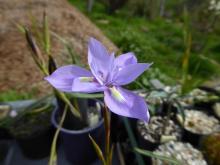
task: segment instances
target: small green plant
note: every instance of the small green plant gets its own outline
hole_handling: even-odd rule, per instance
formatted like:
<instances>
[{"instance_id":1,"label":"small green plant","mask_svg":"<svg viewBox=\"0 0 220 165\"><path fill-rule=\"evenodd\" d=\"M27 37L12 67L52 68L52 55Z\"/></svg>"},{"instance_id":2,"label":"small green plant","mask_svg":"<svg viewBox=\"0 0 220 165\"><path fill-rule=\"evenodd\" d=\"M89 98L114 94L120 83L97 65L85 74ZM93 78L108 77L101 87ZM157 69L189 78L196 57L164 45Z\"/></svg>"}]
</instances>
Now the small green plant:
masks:
<instances>
[{"instance_id":1,"label":"small green plant","mask_svg":"<svg viewBox=\"0 0 220 165\"><path fill-rule=\"evenodd\" d=\"M182 78L181 82L182 88L181 93L184 94L188 92L200 84L202 82L199 80L195 80L194 82L194 78L193 75L190 75L190 71L192 72L193 70L194 74L196 74L198 67L197 69L194 65L193 68L190 68L190 64L192 57L191 48L192 50L192 40L191 27L188 12L186 8L185 7L184 14L184 29L183 33L185 50L182 59ZM196 66L198 66L199 68L198 62L198 60Z\"/></svg>"}]
</instances>

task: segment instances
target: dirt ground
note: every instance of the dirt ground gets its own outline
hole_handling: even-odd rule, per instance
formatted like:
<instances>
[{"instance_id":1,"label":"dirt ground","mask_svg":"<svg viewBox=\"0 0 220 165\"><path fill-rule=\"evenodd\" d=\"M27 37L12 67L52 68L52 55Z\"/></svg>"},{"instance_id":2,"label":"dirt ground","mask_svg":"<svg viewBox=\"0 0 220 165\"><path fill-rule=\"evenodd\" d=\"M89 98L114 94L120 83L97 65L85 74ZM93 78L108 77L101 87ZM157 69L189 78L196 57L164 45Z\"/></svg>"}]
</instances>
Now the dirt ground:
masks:
<instances>
[{"instance_id":1,"label":"dirt ground","mask_svg":"<svg viewBox=\"0 0 220 165\"><path fill-rule=\"evenodd\" d=\"M30 27L31 23L31 16L42 22L43 15L43 11L46 10L49 21L50 30L56 33L72 43L72 45L75 50L82 58L84 62L86 62L87 52L87 44L90 36L94 37L100 40L112 51L116 51L117 49L114 44L107 39L103 34L91 21L65 0L4 0L0 0L0 92L10 90L24 91L26 92L36 90L39 95L43 95L50 92L52 88L48 88L49 85L44 81L42 75L31 57L30 52L27 46L24 35L20 32L16 26L16 23ZM64 55L63 50L64 48L62 43L56 39L52 37L52 54L60 65L70 64L69 62L69 57Z\"/></svg>"}]
</instances>

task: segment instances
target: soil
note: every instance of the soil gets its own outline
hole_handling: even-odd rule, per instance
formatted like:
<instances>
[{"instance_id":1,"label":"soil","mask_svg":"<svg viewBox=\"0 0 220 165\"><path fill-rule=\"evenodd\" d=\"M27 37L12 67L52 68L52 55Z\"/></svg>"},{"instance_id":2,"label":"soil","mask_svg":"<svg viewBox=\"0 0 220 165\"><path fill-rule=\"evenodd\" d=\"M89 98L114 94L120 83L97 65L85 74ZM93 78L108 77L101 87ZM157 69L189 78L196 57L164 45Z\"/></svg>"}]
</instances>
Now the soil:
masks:
<instances>
[{"instance_id":1,"label":"soil","mask_svg":"<svg viewBox=\"0 0 220 165\"><path fill-rule=\"evenodd\" d=\"M70 41L76 53L80 55L84 63L86 63L87 51L87 45L89 37L94 37L101 41L111 51L118 51L114 44L107 39L103 34L91 21L65 0L56 0L50 1L40 0L36 1L30 0L12 0L8 1L4 0L0 0L0 63L1 61L0 70L0 92L12 90L28 92L34 89L38 95L43 95L51 92L52 91L48 84L43 80L43 77L39 70L36 66L31 57L23 34L17 28L16 24L24 25L30 27L32 17L34 17L37 21L42 22L43 12L46 11L48 16L49 24L51 30L61 36L66 40ZM64 46L56 39L52 37L52 54L56 59L58 64L61 65L70 64L70 57L63 55Z\"/></svg>"}]
</instances>

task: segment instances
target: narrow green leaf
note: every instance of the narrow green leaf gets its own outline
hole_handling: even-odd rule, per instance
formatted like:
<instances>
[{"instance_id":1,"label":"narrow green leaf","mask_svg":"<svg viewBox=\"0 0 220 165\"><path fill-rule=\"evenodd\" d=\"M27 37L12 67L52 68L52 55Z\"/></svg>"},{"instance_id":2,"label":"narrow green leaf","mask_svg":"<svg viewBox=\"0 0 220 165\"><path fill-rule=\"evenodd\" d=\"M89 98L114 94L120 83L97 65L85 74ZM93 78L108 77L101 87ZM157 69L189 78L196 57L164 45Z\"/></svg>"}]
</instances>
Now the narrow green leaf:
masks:
<instances>
[{"instance_id":1,"label":"narrow green leaf","mask_svg":"<svg viewBox=\"0 0 220 165\"><path fill-rule=\"evenodd\" d=\"M44 43L45 51L49 56L50 52L50 35L49 31L48 18L45 10L44 15L43 29L44 31Z\"/></svg>"},{"instance_id":2,"label":"narrow green leaf","mask_svg":"<svg viewBox=\"0 0 220 165\"><path fill-rule=\"evenodd\" d=\"M94 94L78 93L72 93L67 95L71 97L84 98L103 98L104 96L102 93Z\"/></svg>"},{"instance_id":3,"label":"narrow green leaf","mask_svg":"<svg viewBox=\"0 0 220 165\"><path fill-rule=\"evenodd\" d=\"M99 158L103 163L105 165L106 165L106 162L102 152L100 148L91 136L89 134L89 137L97 154Z\"/></svg>"},{"instance_id":4,"label":"narrow green leaf","mask_svg":"<svg viewBox=\"0 0 220 165\"><path fill-rule=\"evenodd\" d=\"M123 154L121 150L121 147L119 142L117 142L116 145L117 153L120 164L121 165L125 165L125 162Z\"/></svg>"},{"instance_id":5,"label":"narrow green leaf","mask_svg":"<svg viewBox=\"0 0 220 165\"><path fill-rule=\"evenodd\" d=\"M114 145L112 145L111 148L109 156L109 159L110 165L112 164L112 161L114 149Z\"/></svg>"},{"instance_id":6,"label":"narrow green leaf","mask_svg":"<svg viewBox=\"0 0 220 165\"><path fill-rule=\"evenodd\" d=\"M180 113L183 120L183 124L185 121L185 116L184 109L180 103L179 104L179 100L178 102L175 98L174 101L175 104L176 102L178 112Z\"/></svg>"},{"instance_id":7,"label":"narrow green leaf","mask_svg":"<svg viewBox=\"0 0 220 165\"><path fill-rule=\"evenodd\" d=\"M137 148L135 148L135 151L146 156L147 156L158 159L171 163L177 165L181 165L180 162L179 162L175 159L164 156L162 156L158 154L154 153L150 151Z\"/></svg>"},{"instance_id":8,"label":"narrow green leaf","mask_svg":"<svg viewBox=\"0 0 220 165\"><path fill-rule=\"evenodd\" d=\"M51 106L51 103L49 102L47 103L43 106L39 108L34 109L27 113L30 114L36 114L46 110Z\"/></svg>"},{"instance_id":9,"label":"narrow green leaf","mask_svg":"<svg viewBox=\"0 0 220 165\"><path fill-rule=\"evenodd\" d=\"M37 65L41 70L42 71L44 72L45 61L39 48L37 44L34 39L34 38L31 33L27 28L24 28L25 32L25 34L26 40L32 52L32 56L34 60Z\"/></svg>"},{"instance_id":10,"label":"narrow green leaf","mask_svg":"<svg viewBox=\"0 0 220 165\"><path fill-rule=\"evenodd\" d=\"M69 107L74 116L81 118L81 115L78 109L77 109L73 106L68 98L65 93L59 91L55 89L54 89L57 94Z\"/></svg>"},{"instance_id":11,"label":"narrow green leaf","mask_svg":"<svg viewBox=\"0 0 220 165\"><path fill-rule=\"evenodd\" d=\"M29 17L30 22L31 20L31 27L30 27L36 39L36 40L40 47L43 47L44 44L42 31L40 29L39 24L40 24L38 20L36 19L36 15L35 17L32 13L29 13L28 17Z\"/></svg>"},{"instance_id":12,"label":"narrow green leaf","mask_svg":"<svg viewBox=\"0 0 220 165\"><path fill-rule=\"evenodd\" d=\"M67 110L67 106L65 106L64 111L62 115L61 119L59 123L59 126L56 131L52 142L51 150L50 154L49 165L57 165L57 158L56 147L58 136L63 124L64 120L66 116Z\"/></svg>"},{"instance_id":13,"label":"narrow green leaf","mask_svg":"<svg viewBox=\"0 0 220 165\"><path fill-rule=\"evenodd\" d=\"M25 34L25 27L21 25L16 23L17 24L15 24L18 29L21 33Z\"/></svg>"},{"instance_id":14,"label":"narrow green leaf","mask_svg":"<svg viewBox=\"0 0 220 165\"><path fill-rule=\"evenodd\" d=\"M127 131L129 138L131 142L132 147L135 148L138 146L137 143L137 142L130 126L130 124L127 118L123 117L123 121L125 125L125 127ZM143 159L140 154L136 153L135 154L137 161L138 165L143 165L145 164Z\"/></svg>"}]
</instances>

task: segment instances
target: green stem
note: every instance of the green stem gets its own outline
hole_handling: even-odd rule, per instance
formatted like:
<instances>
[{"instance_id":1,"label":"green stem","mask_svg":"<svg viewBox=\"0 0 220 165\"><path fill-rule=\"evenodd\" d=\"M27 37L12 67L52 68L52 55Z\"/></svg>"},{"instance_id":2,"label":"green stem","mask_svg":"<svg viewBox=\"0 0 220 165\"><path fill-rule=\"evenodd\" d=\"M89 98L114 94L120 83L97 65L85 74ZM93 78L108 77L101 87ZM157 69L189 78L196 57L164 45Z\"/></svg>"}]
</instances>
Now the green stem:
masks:
<instances>
[{"instance_id":1,"label":"green stem","mask_svg":"<svg viewBox=\"0 0 220 165\"><path fill-rule=\"evenodd\" d=\"M107 106L105 105L103 112L104 118L105 134L105 149L106 163L107 165L111 165L112 156L110 148L110 123L109 112Z\"/></svg>"}]
</instances>

